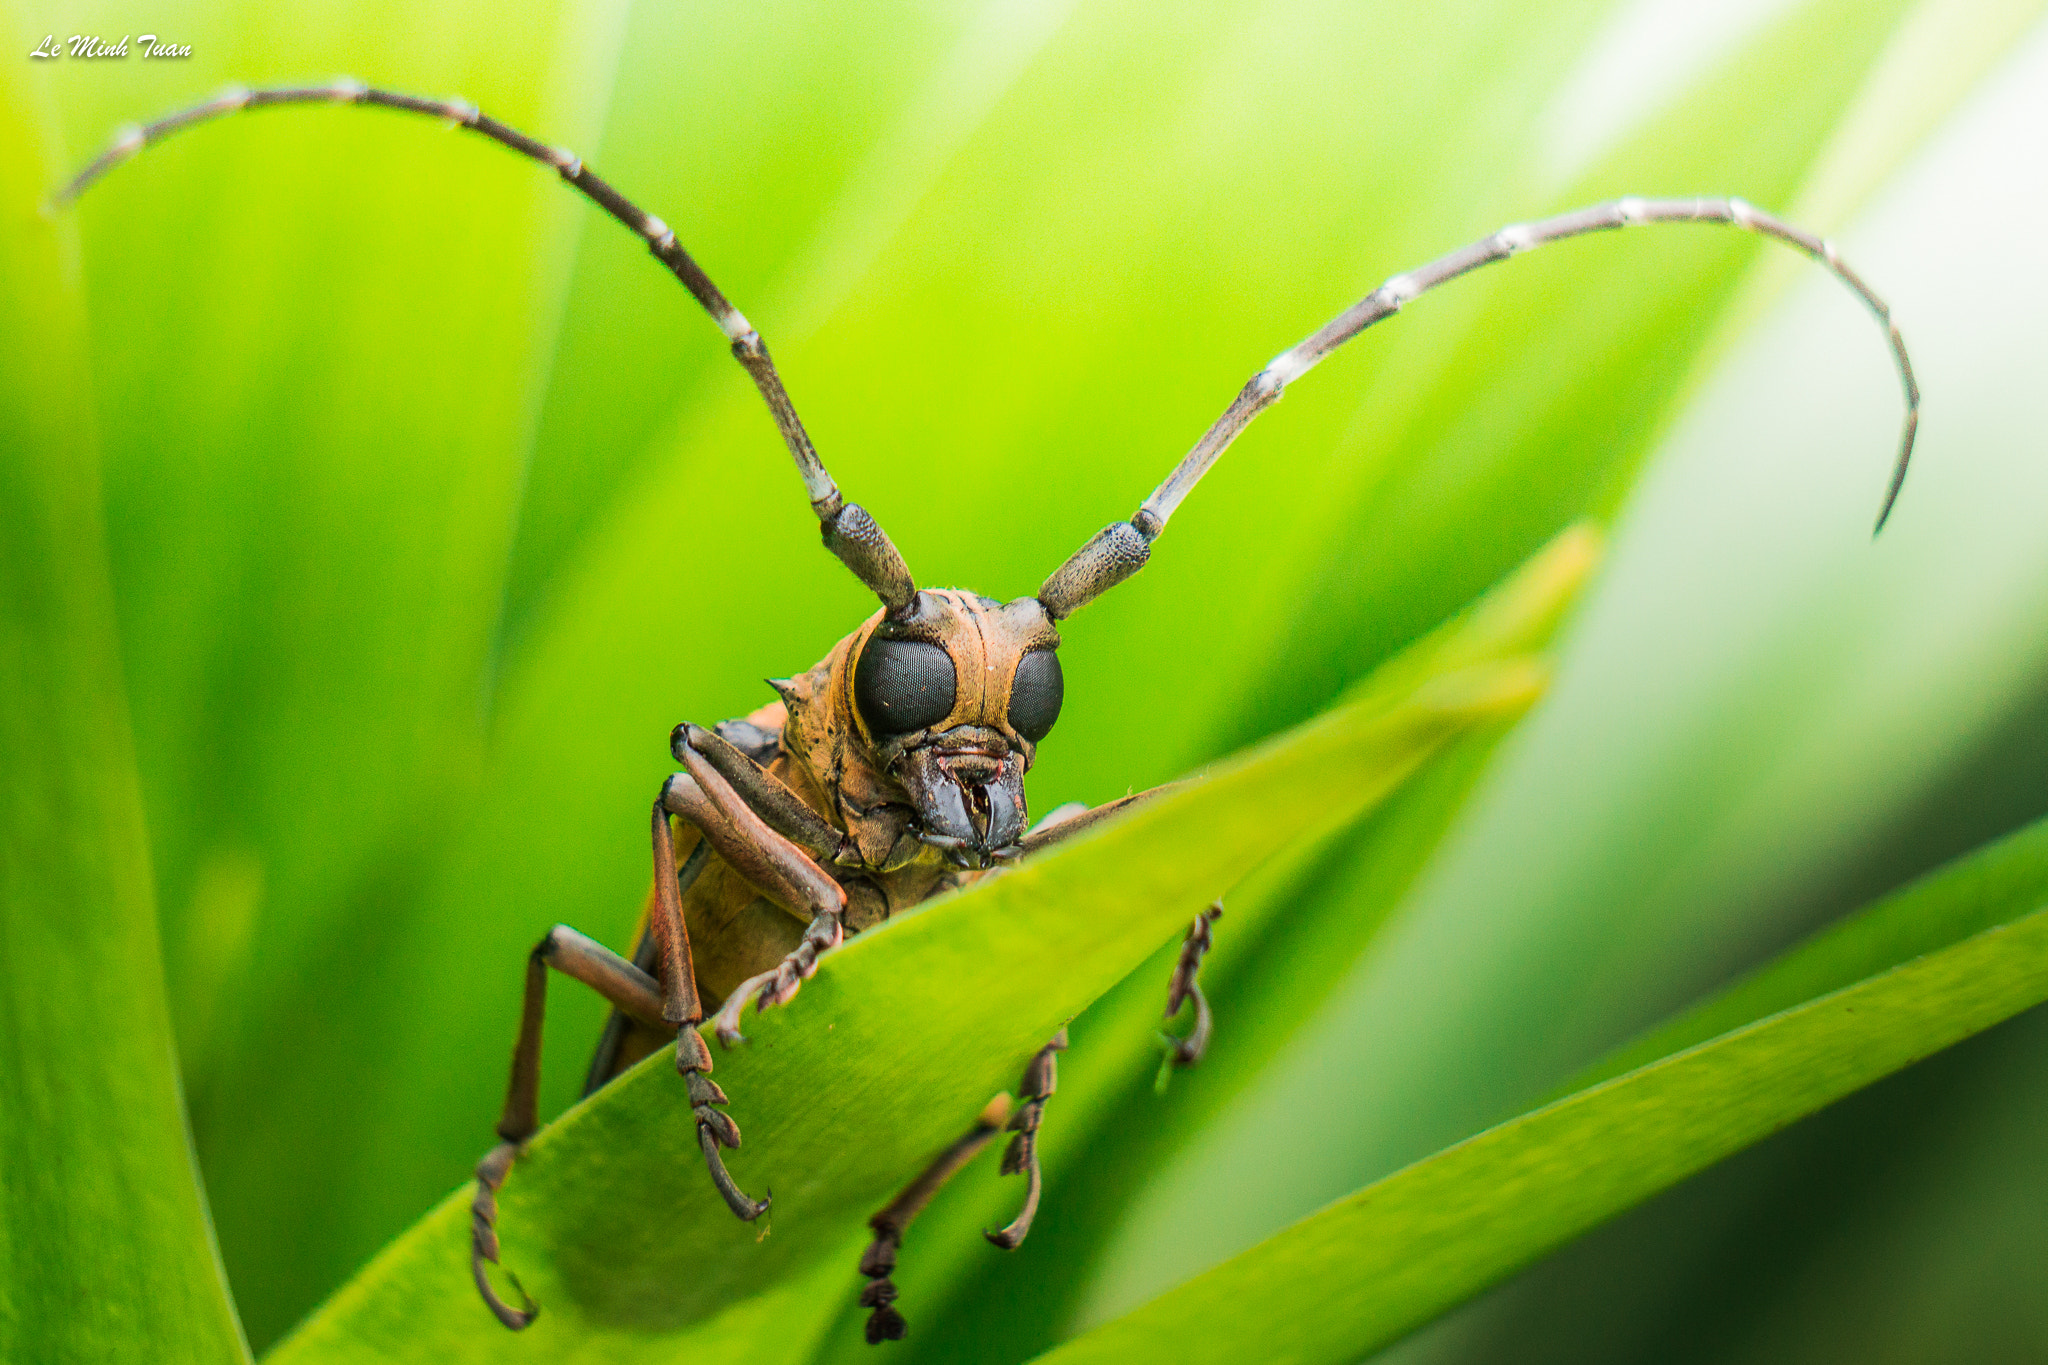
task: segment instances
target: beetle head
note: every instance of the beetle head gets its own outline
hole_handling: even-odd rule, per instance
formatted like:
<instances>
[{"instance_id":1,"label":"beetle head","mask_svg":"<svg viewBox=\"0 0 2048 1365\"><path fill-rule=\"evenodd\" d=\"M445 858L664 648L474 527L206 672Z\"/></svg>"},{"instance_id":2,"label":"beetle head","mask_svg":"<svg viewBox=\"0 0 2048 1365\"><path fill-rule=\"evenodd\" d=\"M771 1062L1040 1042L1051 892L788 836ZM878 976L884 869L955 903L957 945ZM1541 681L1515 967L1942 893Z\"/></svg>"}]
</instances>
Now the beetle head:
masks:
<instances>
[{"instance_id":1,"label":"beetle head","mask_svg":"<svg viewBox=\"0 0 2048 1365\"><path fill-rule=\"evenodd\" d=\"M1051 730L1064 695L1054 622L1037 599L1028 597L1006 604L965 592L922 590L905 613L877 615L852 641L848 700L869 763L903 787L916 814L918 838L964 866L979 867L1013 854L1028 824L1022 777L1035 758L1036 744Z\"/></svg>"}]
</instances>

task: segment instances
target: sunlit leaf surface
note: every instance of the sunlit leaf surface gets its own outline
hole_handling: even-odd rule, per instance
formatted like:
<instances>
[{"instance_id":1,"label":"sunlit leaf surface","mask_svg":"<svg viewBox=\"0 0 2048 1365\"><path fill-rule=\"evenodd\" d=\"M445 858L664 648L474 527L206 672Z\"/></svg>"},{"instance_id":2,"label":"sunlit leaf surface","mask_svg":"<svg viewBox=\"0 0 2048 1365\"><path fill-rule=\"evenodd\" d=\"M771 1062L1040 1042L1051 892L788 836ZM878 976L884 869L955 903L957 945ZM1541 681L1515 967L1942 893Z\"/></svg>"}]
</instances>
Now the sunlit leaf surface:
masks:
<instances>
[{"instance_id":1,"label":"sunlit leaf surface","mask_svg":"<svg viewBox=\"0 0 2048 1365\"><path fill-rule=\"evenodd\" d=\"M70 230L38 212L52 175L50 129L11 72L0 87L0 333L16 341L0 371L0 750L6 774L0 799L0 1101L0 1358L57 1365L114 1360L225 1363L248 1359L213 1244L183 1112L161 962L143 812L121 673L100 500L98 451L88 413L68 397L84 390L83 317Z\"/></svg>"}]
</instances>

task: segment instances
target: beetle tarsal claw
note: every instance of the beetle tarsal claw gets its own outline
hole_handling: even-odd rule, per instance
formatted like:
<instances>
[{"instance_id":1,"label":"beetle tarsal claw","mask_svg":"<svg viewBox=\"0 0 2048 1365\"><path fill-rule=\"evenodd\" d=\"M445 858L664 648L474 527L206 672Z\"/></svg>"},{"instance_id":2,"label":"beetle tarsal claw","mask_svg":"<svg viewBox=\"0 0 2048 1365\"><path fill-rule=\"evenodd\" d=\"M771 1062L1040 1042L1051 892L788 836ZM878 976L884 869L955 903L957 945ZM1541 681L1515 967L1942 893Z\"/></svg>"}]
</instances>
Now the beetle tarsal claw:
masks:
<instances>
[{"instance_id":1,"label":"beetle tarsal claw","mask_svg":"<svg viewBox=\"0 0 2048 1365\"><path fill-rule=\"evenodd\" d=\"M700 1118L697 1126L700 1146L715 1187L733 1212L741 1221L752 1222L768 1211L772 1204L772 1191L765 1192L760 1201L752 1200L740 1190L725 1167L719 1152L723 1134L713 1130L713 1125ZM739 1146L737 1127L722 1115L718 1115L731 1129L733 1140L729 1145Z\"/></svg>"},{"instance_id":2,"label":"beetle tarsal claw","mask_svg":"<svg viewBox=\"0 0 2048 1365\"><path fill-rule=\"evenodd\" d=\"M483 1260L473 1255L473 1273L476 1285L486 1305L504 1326L513 1331L519 1331L531 1325L539 1313L539 1306L525 1290L517 1276L508 1270L503 1272L522 1301L523 1308L514 1308L503 1301L490 1283Z\"/></svg>"},{"instance_id":3,"label":"beetle tarsal claw","mask_svg":"<svg viewBox=\"0 0 2048 1365\"><path fill-rule=\"evenodd\" d=\"M1023 1244L1035 1219L1042 1192L1042 1175L1034 1139L1042 1114L1045 1096L1035 1096L1020 1108L1009 1124L1014 1134L1004 1153L999 1169L999 1176L1026 1173L1028 1182L1025 1200L1017 1216L1004 1228L984 1231L985 1238L1000 1249L1012 1251Z\"/></svg>"},{"instance_id":4,"label":"beetle tarsal claw","mask_svg":"<svg viewBox=\"0 0 2048 1365\"><path fill-rule=\"evenodd\" d=\"M797 947L784 957L774 968L743 981L729 995L714 1018L714 1027L721 1044L727 1046L746 1041L739 1022L748 1001L753 1000L757 1013L785 1004L798 994L803 981L816 973L819 956L844 941L841 917L834 912L815 916Z\"/></svg>"},{"instance_id":5,"label":"beetle tarsal claw","mask_svg":"<svg viewBox=\"0 0 2048 1365\"><path fill-rule=\"evenodd\" d=\"M486 1266L499 1264L500 1245L495 1226L497 1212L495 1195L520 1152L517 1144L507 1141L493 1148L476 1167L478 1189L472 1205L472 1271L477 1288L488 1308L506 1327L516 1331L524 1329L538 1316L539 1306L525 1290L517 1276L508 1270L503 1272L522 1302L522 1307L514 1308L503 1300L490 1282Z\"/></svg>"},{"instance_id":6,"label":"beetle tarsal claw","mask_svg":"<svg viewBox=\"0 0 2048 1365\"><path fill-rule=\"evenodd\" d=\"M722 1089L700 1071L691 1070L684 1073L700 1146L715 1186L735 1215L743 1221L754 1221L772 1205L772 1191L756 1202L741 1191L724 1166L720 1153L721 1148L739 1149L742 1140L738 1124L719 1107L727 1104L728 1100Z\"/></svg>"},{"instance_id":7,"label":"beetle tarsal claw","mask_svg":"<svg viewBox=\"0 0 2048 1365\"><path fill-rule=\"evenodd\" d=\"M1021 1169L1027 1173L1028 1185L1025 1200L1017 1216L1004 1228L984 1231L984 1236L992 1245L1004 1250L1016 1250L1026 1240L1038 1209L1042 1190L1042 1176L1033 1141L1021 1133L1012 1143L1005 1155L1002 1174L1012 1174Z\"/></svg>"},{"instance_id":8,"label":"beetle tarsal claw","mask_svg":"<svg viewBox=\"0 0 2048 1365\"><path fill-rule=\"evenodd\" d=\"M1014 1136L1005 1151L999 1171L1002 1176L1025 1172L1029 1180L1024 1203L1015 1219L1001 1229L983 1231L987 1240L1002 1250L1014 1250L1024 1242L1035 1218L1042 1192L1042 1176L1035 1143L1045 1104L1057 1089L1057 1053L1068 1046L1067 1032L1064 1028L1028 1062L1020 1088L1021 1102L1005 1126Z\"/></svg>"}]
</instances>

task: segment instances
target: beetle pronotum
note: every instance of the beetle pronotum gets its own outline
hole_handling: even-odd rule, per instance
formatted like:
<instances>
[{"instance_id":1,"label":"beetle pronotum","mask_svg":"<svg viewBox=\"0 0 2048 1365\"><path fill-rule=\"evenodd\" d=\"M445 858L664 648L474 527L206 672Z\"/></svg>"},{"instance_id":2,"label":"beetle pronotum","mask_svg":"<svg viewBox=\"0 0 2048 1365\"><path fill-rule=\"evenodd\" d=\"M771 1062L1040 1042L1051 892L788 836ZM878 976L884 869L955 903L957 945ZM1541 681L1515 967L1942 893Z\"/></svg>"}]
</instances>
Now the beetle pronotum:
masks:
<instances>
[{"instance_id":1,"label":"beetle pronotum","mask_svg":"<svg viewBox=\"0 0 2048 1365\"><path fill-rule=\"evenodd\" d=\"M522 1019L496 1145L478 1165L471 1268L482 1299L508 1328L524 1328L539 1310L521 1288L522 1307L503 1302L485 1271L499 1260L495 1195L536 1127L543 1002L550 968L584 981L614 1006L587 1077L586 1094L672 1039L709 1175L737 1218L755 1220L770 1204L743 1194L719 1155L741 1142L697 1027L710 1009L722 1043L739 1041L742 1010L786 1004L841 938L1103 820L1150 792L1091 809L1063 808L1029 829L1022 779L1062 708L1058 623L1141 568L1176 508L1251 420L1337 347L1427 291L1479 267L1564 238L1646 223L1712 223L1736 226L1791 246L1828 268L1883 324L1906 401L1901 437L1876 524L1881 530L1899 494L1914 444L1919 396L1905 345L1887 307L1839 257L1833 244L1733 198L1623 199L1503 229L1386 282L1256 373L1138 510L1092 537L1030 595L1006 604L963 591L919 589L893 543L864 509L845 500L815 451L759 334L682 247L668 225L627 200L571 152L535 141L464 102L395 94L346 79L319 86L227 90L212 100L125 130L55 197L67 203L116 165L169 134L236 111L312 102L373 105L449 121L543 164L638 235L715 320L764 399L802 479L825 544L881 601L881 608L808 672L773 684L780 698L740 721L675 727L670 748L682 768L663 783L650 810L654 880L635 956L629 961L565 926L554 927L529 955ZM987 1237L1004 1249L1022 1244L1038 1205L1042 1182L1033 1138L1054 1085L1064 1030L1028 1063L1014 1111L1002 1096L869 1222L875 1237L861 1260L869 1343L904 1335L891 1276L905 1230L935 1192L1001 1131L1013 1133L1001 1171L1028 1175L1017 1219ZM1170 1051L1176 1066L1198 1061L1211 1028L1197 975L1221 903L1195 918L1169 984L1167 1017L1193 1000L1194 1026Z\"/></svg>"}]
</instances>

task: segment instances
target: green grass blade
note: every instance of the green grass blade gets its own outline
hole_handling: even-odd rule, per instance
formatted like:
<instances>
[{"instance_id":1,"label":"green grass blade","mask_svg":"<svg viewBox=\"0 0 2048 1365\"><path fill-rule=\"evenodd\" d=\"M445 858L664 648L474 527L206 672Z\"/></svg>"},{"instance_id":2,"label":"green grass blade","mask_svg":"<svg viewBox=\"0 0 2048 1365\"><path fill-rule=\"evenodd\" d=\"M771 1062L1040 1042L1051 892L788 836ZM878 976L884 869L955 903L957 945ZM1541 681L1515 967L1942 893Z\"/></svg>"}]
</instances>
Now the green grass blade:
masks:
<instances>
[{"instance_id":1,"label":"green grass blade","mask_svg":"<svg viewBox=\"0 0 2048 1365\"><path fill-rule=\"evenodd\" d=\"M1041 1357L1062 1365L1159 1355L1190 1362L1258 1359L1295 1365L1342 1365L1387 1344L1556 1245L1847 1094L2048 999L2048 910L2039 910L1651 1064L1487 1131L1368 1187L1164 1296ZM1930 896L1971 894L1967 874Z\"/></svg>"},{"instance_id":2,"label":"green grass blade","mask_svg":"<svg viewBox=\"0 0 2048 1365\"><path fill-rule=\"evenodd\" d=\"M1729 1331L1710 1358L1801 1359L1831 1351L1845 1358L1906 1360L1994 1358L2010 1340L2032 1340L2026 1285L2040 1236L2027 1214L2042 1178L2026 1134L2040 1130L2047 1017L2038 1013L1872 1090L1814 1122L1623 1221L1416 1343L1421 1361L1492 1360L1511 1342L1531 1361L1660 1359L1693 1349L1703 1313ZM1557 1092L1566 1095L2028 913L2048 901L2048 821L2002 838L1868 907L1618 1050ZM1824 1276L1826 1293L1785 1294L1786 1282L1812 1284ZM1568 1321L1592 1316L1602 1323L1594 1343ZM1841 1351L1842 1338L1864 1343L1857 1351Z\"/></svg>"},{"instance_id":3,"label":"green grass blade","mask_svg":"<svg viewBox=\"0 0 2048 1365\"><path fill-rule=\"evenodd\" d=\"M1559 1092L1576 1091L1808 999L1949 946L1964 937L2014 919L2048 902L2048 821L2021 830L1929 875L1823 932L1602 1059Z\"/></svg>"},{"instance_id":4,"label":"green grass blade","mask_svg":"<svg viewBox=\"0 0 2048 1365\"><path fill-rule=\"evenodd\" d=\"M99 497L98 452L84 410L62 396L84 393L83 314L68 231L38 214L52 175L47 124L31 114L32 64L17 63L0 81L0 325L8 358L0 367L0 750L7 774L0 800L0 957L9 977L0 994L0 1359L56 1365L105 1361L230 1362L247 1358L207 1223L180 1097L158 942L146 831L125 703ZM26 18L10 12L9 32L26 32Z\"/></svg>"},{"instance_id":5,"label":"green grass blade","mask_svg":"<svg viewBox=\"0 0 2048 1365\"><path fill-rule=\"evenodd\" d=\"M182 135L122 167L68 210L82 239L92 368L106 449L105 511L182 1066L221 1241L252 1340L271 1341L419 1207L373 1170L356 1122L331 1122L336 1095L363 1095L385 1058L364 1032L391 1006L369 986L431 844L427 814L471 799L488 661L527 453L581 214L553 175L429 119L320 107L253 113ZM426 5L370 0L340 15L172 0L149 24L194 48L189 61L42 64L63 114L69 162L83 161L119 124L157 115L221 88L353 75L402 89L464 96L519 127L588 150L600 127L624 0L558 0L506 10L468 0Z\"/></svg>"},{"instance_id":6,"label":"green grass blade","mask_svg":"<svg viewBox=\"0 0 2048 1365\"><path fill-rule=\"evenodd\" d=\"M546 1306L539 1324L515 1339L496 1333L467 1282L467 1191L459 1192L393 1246L272 1355L279 1362L339 1360L399 1351L440 1360L546 1358L577 1350L596 1360L635 1342L717 1328L717 1316L840 1251L875 1206L960 1130L991 1094L1012 1084L1031 1051L1151 954L1200 906L1301 833L1369 810L1459 733L1519 713L1540 690L1541 673L1527 657L1501 650L1490 661L1450 645L1451 671L1419 677L1404 695L1370 694L1028 865L863 934L830 958L793 1007L750 1020L751 1045L721 1057L718 1073L749 1136L733 1167L743 1183L776 1189L772 1237L733 1222L689 1150L687 1113L669 1063L657 1057L544 1132L505 1187L502 1224L508 1260ZM1496 631L1499 617L1483 611L1445 630Z\"/></svg>"}]
</instances>

